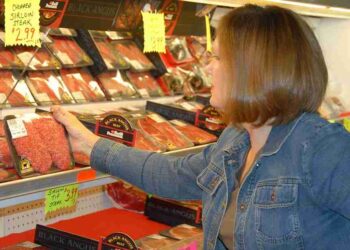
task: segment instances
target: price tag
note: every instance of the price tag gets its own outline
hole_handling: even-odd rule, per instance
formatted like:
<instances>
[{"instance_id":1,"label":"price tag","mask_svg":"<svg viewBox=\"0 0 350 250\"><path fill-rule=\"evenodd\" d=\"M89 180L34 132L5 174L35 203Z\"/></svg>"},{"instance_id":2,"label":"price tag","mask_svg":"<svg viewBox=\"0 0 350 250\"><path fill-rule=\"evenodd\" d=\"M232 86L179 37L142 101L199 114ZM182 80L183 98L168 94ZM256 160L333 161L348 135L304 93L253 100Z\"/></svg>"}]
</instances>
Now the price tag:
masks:
<instances>
[{"instance_id":1,"label":"price tag","mask_svg":"<svg viewBox=\"0 0 350 250\"><path fill-rule=\"evenodd\" d=\"M23 122L22 119L17 118L13 119L7 120L7 123L13 140L14 139L19 138L27 136L27 131Z\"/></svg>"},{"instance_id":2,"label":"price tag","mask_svg":"<svg viewBox=\"0 0 350 250\"><path fill-rule=\"evenodd\" d=\"M51 102L51 100L47 93L38 93L37 92L36 97L40 102Z\"/></svg>"},{"instance_id":3,"label":"price tag","mask_svg":"<svg viewBox=\"0 0 350 250\"><path fill-rule=\"evenodd\" d=\"M51 189L45 192L45 215L51 212L57 211L57 210L65 208L71 208L75 206L77 201L78 195L78 184L74 184L66 186Z\"/></svg>"},{"instance_id":4,"label":"price tag","mask_svg":"<svg viewBox=\"0 0 350 250\"><path fill-rule=\"evenodd\" d=\"M164 13L155 13L141 12L142 14L144 30L144 48L143 52L156 52L165 53L165 28Z\"/></svg>"},{"instance_id":5,"label":"price tag","mask_svg":"<svg viewBox=\"0 0 350 250\"><path fill-rule=\"evenodd\" d=\"M159 123L166 121L162 118L162 117L156 114L151 114L149 115L147 116L156 122Z\"/></svg>"},{"instance_id":6,"label":"price tag","mask_svg":"<svg viewBox=\"0 0 350 250\"><path fill-rule=\"evenodd\" d=\"M143 89L138 89L139 94L144 98L149 98L150 96L147 90L148 89L141 88Z\"/></svg>"},{"instance_id":7,"label":"price tag","mask_svg":"<svg viewBox=\"0 0 350 250\"><path fill-rule=\"evenodd\" d=\"M206 49L207 51L212 52L212 45L211 41L212 41L211 35L210 24L209 16L207 15L205 16L206 28L206 40L207 38Z\"/></svg>"},{"instance_id":8,"label":"price tag","mask_svg":"<svg viewBox=\"0 0 350 250\"><path fill-rule=\"evenodd\" d=\"M106 33L108 37L112 40L117 40L122 38L119 36L118 37L118 33L114 31L107 31L104 33Z\"/></svg>"},{"instance_id":9,"label":"price tag","mask_svg":"<svg viewBox=\"0 0 350 250\"><path fill-rule=\"evenodd\" d=\"M86 99L82 92L80 91L74 91L76 92L72 92L72 94L75 100L86 100Z\"/></svg>"},{"instance_id":10,"label":"price tag","mask_svg":"<svg viewBox=\"0 0 350 250\"><path fill-rule=\"evenodd\" d=\"M5 0L5 46L23 45L26 46L36 46L41 47L40 38L39 20L40 0Z\"/></svg>"},{"instance_id":11,"label":"price tag","mask_svg":"<svg viewBox=\"0 0 350 250\"><path fill-rule=\"evenodd\" d=\"M345 129L350 132L350 118L345 118L343 122Z\"/></svg>"},{"instance_id":12,"label":"price tag","mask_svg":"<svg viewBox=\"0 0 350 250\"><path fill-rule=\"evenodd\" d=\"M0 93L0 104L3 104L6 99L7 96L3 93Z\"/></svg>"},{"instance_id":13,"label":"price tag","mask_svg":"<svg viewBox=\"0 0 350 250\"><path fill-rule=\"evenodd\" d=\"M176 126L183 127L187 125L187 124L179 120L171 120L170 122Z\"/></svg>"}]
</instances>

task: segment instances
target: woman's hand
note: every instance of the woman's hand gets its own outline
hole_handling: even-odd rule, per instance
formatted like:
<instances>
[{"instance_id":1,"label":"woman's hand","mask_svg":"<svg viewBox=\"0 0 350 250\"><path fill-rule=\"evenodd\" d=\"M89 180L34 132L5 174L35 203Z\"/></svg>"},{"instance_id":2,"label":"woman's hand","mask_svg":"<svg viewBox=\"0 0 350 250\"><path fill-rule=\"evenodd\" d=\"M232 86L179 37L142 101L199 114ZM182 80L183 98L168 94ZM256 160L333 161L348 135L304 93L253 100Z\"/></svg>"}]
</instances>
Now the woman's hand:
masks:
<instances>
[{"instance_id":1,"label":"woman's hand","mask_svg":"<svg viewBox=\"0 0 350 250\"><path fill-rule=\"evenodd\" d=\"M99 137L90 131L72 114L65 110L59 106L54 106L50 109L53 113L53 117L60 123L65 126L66 130L68 131L69 137L73 152L80 152L90 156L93 147L99 138Z\"/></svg>"}]
</instances>

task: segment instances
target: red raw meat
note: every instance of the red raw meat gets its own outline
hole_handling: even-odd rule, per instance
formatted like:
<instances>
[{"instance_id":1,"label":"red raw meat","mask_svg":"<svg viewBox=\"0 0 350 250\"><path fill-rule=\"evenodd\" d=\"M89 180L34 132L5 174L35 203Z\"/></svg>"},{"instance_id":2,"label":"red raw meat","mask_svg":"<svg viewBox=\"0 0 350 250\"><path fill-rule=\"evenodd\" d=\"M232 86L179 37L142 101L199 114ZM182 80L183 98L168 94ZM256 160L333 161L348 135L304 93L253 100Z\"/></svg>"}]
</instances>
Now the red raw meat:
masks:
<instances>
[{"instance_id":1,"label":"red raw meat","mask_svg":"<svg viewBox=\"0 0 350 250\"><path fill-rule=\"evenodd\" d=\"M8 96L10 92L14 85L14 80L12 77L12 72L10 71L0 71L0 93L2 93ZM14 90L8 98L8 101L11 106L22 106L27 105L25 106L30 106L31 104L26 102L25 98L19 93L15 90Z\"/></svg>"},{"instance_id":2,"label":"red raw meat","mask_svg":"<svg viewBox=\"0 0 350 250\"><path fill-rule=\"evenodd\" d=\"M83 60L89 57L87 55L74 40L67 38L60 37L60 38L55 37L54 39L53 37L54 43L50 45L50 47L57 56L58 52L65 53L70 58L71 62L65 62L63 58L58 57L64 65L78 65L82 63L87 63Z\"/></svg>"},{"instance_id":3,"label":"red raw meat","mask_svg":"<svg viewBox=\"0 0 350 250\"><path fill-rule=\"evenodd\" d=\"M72 163L70 154L69 143L66 137L65 132L63 126L50 117L43 117L45 118L35 119L32 121L36 130L37 130L43 142L46 146L46 150L48 151L51 156L53 162L56 167L62 170L65 170L71 167Z\"/></svg>"},{"instance_id":4,"label":"red raw meat","mask_svg":"<svg viewBox=\"0 0 350 250\"><path fill-rule=\"evenodd\" d=\"M101 83L108 93L112 98L117 98L121 96L132 96L136 94L136 92L129 81L126 78L120 71L115 71L117 72L106 72L99 75L98 77Z\"/></svg>"},{"instance_id":5,"label":"red raw meat","mask_svg":"<svg viewBox=\"0 0 350 250\"><path fill-rule=\"evenodd\" d=\"M139 89L146 89L151 96L156 95L162 95L162 92L157 82L150 73L140 73L128 72L128 77L133 84Z\"/></svg>"},{"instance_id":6,"label":"red raw meat","mask_svg":"<svg viewBox=\"0 0 350 250\"><path fill-rule=\"evenodd\" d=\"M1 162L7 167L13 166L13 163L11 155L7 142L5 138L0 138L0 162Z\"/></svg>"},{"instance_id":7,"label":"red raw meat","mask_svg":"<svg viewBox=\"0 0 350 250\"><path fill-rule=\"evenodd\" d=\"M152 119L148 117L145 117L137 120L137 125L145 132L149 134L161 144L165 146L168 150L172 150L184 148L194 146L186 137L176 130L167 122L157 122Z\"/></svg>"},{"instance_id":8,"label":"red raw meat","mask_svg":"<svg viewBox=\"0 0 350 250\"><path fill-rule=\"evenodd\" d=\"M146 150L155 152L159 152L164 151L158 146L154 144L156 143L154 143L145 137L142 133L142 132L136 130L135 133L136 138L135 139L135 143L134 147L142 150Z\"/></svg>"},{"instance_id":9,"label":"red raw meat","mask_svg":"<svg viewBox=\"0 0 350 250\"><path fill-rule=\"evenodd\" d=\"M37 100L38 99L35 93L46 93L48 96L51 102L55 104L60 104L60 101L51 88L48 86L49 84L48 80L52 73L48 72L31 71L27 73L29 74L28 75L30 82L35 91L32 91ZM38 100L39 103L42 100Z\"/></svg>"},{"instance_id":10,"label":"red raw meat","mask_svg":"<svg viewBox=\"0 0 350 250\"><path fill-rule=\"evenodd\" d=\"M39 133L32 122L25 122L24 124L26 128L28 136L17 138L12 140L18 155L22 158L28 159L32 166L35 171L42 173L46 173L51 167L53 162L51 156L47 150L47 146L44 142Z\"/></svg>"},{"instance_id":11,"label":"red raw meat","mask_svg":"<svg viewBox=\"0 0 350 250\"><path fill-rule=\"evenodd\" d=\"M33 65L33 59L30 64L30 65L34 67L35 69L39 69L56 68L57 66L57 62L49 53L46 48L42 47L36 52L34 58L40 63ZM20 53L27 52L31 53L33 55L36 49L34 48L26 47L20 46L22 47L15 47L15 52L16 52L18 56Z\"/></svg>"},{"instance_id":12,"label":"red raw meat","mask_svg":"<svg viewBox=\"0 0 350 250\"><path fill-rule=\"evenodd\" d=\"M204 144L216 141L217 139L217 137L195 126L189 124L185 124L180 126L175 125L175 128L185 135L188 138L195 144Z\"/></svg>"}]
</instances>

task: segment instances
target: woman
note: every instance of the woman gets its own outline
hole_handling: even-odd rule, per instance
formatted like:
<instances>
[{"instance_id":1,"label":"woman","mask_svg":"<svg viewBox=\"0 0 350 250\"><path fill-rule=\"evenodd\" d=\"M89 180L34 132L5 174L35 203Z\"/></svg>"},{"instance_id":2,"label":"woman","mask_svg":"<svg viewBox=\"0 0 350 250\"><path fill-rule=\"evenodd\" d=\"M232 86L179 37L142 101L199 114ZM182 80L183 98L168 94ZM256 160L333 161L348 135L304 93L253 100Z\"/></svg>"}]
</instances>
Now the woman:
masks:
<instances>
[{"instance_id":1,"label":"woman","mask_svg":"<svg viewBox=\"0 0 350 250\"><path fill-rule=\"evenodd\" d=\"M253 5L247 5L231 11L220 22L214 47L214 54L207 68L213 80L211 104L222 111L230 125L223 133L216 144L206 147L203 152L182 157L173 157L132 149L108 140L99 138L83 127L74 116L58 107L53 108L55 118L66 126L76 150L91 154L91 166L97 170L117 176L140 187L150 193L174 199L203 199L204 249L348 249L350 241L350 135L338 124L330 124L316 113L325 94L327 82L327 71L320 47L311 29L299 16L291 11L277 7L260 7Z\"/></svg>"}]
</instances>

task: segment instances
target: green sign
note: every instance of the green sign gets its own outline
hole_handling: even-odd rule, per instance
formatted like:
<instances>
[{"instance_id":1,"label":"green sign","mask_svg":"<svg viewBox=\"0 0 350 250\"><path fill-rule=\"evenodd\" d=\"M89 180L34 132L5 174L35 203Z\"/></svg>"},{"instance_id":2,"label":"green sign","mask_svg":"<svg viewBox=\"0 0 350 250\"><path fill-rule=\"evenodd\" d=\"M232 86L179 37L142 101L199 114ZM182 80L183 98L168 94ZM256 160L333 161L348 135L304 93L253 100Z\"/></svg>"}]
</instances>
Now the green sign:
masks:
<instances>
[{"instance_id":1,"label":"green sign","mask_svg":"<svg viewBox=\"0 0 350 250\"><path fill-rule=\"evenodd\" d=\"M48 213L53 212L60 209L66 208L70 208L75 206L77 201L78 193L78 184L71 184L73 185L64 186L51 189L45 192L45 215Z\"/></svg>"}]
</instances>

